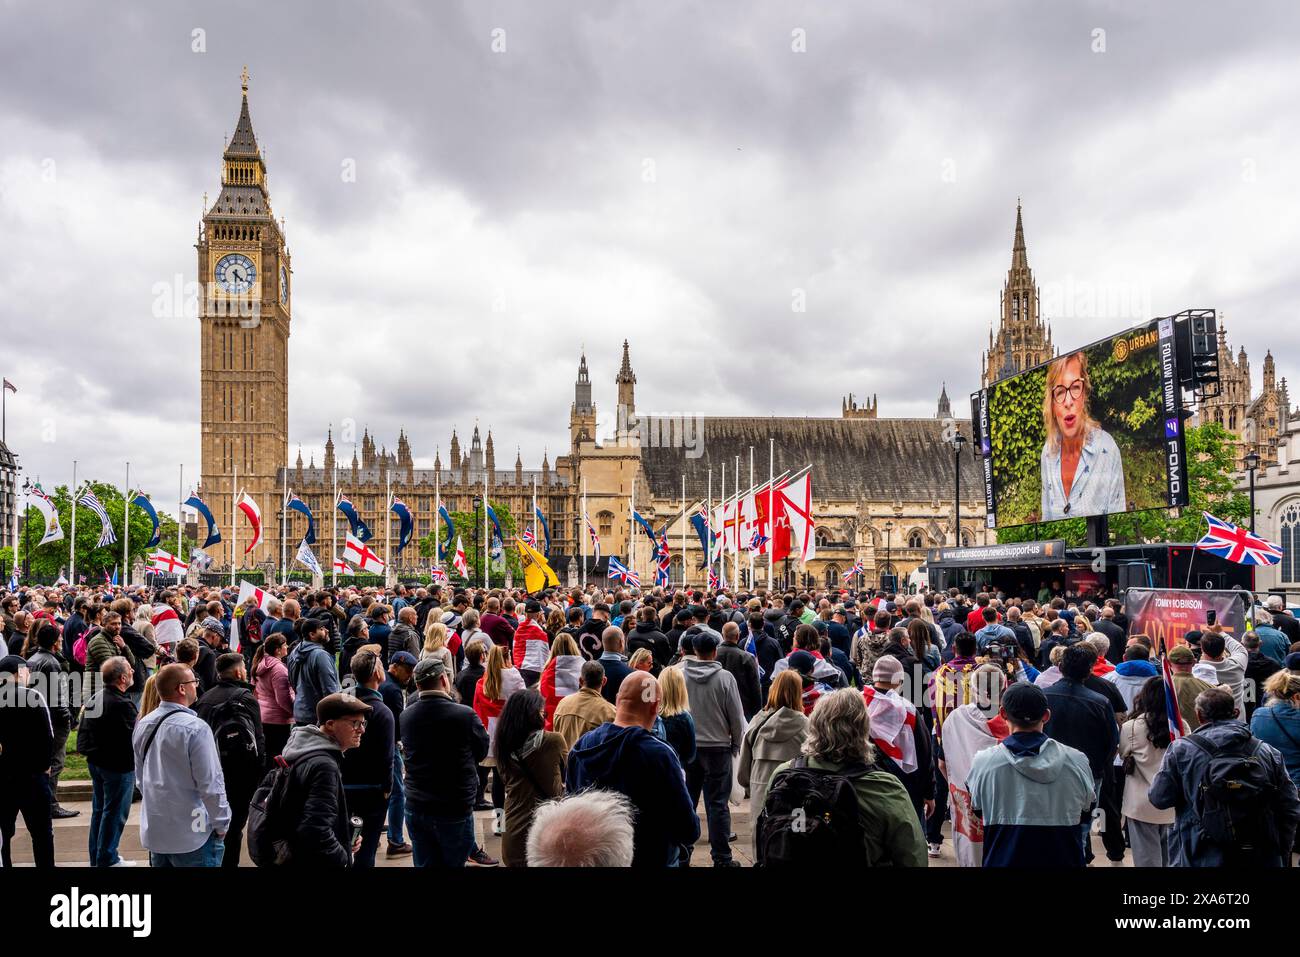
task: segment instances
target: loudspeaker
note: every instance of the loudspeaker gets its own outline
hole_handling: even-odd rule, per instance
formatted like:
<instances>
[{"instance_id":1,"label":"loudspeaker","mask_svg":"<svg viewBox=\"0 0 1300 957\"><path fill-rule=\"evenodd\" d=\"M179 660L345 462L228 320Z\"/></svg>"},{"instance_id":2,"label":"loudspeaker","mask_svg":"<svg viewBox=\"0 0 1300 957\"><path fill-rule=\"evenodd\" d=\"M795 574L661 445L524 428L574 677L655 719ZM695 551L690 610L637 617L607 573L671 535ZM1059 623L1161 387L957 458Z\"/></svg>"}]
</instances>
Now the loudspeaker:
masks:
<instances>
[{"instance_id":1,"label":"loudspeaker","mask_svg":"<svg viewBox=\"0 0 1300 957\"><path fill-rule=\"evenodd\" d=\"M1122 591L1131 588L1147 588L1153 585L1153 566L1146 562L1125 563L1118 567L1118 590Z\"/></svg>"}]
</instances>

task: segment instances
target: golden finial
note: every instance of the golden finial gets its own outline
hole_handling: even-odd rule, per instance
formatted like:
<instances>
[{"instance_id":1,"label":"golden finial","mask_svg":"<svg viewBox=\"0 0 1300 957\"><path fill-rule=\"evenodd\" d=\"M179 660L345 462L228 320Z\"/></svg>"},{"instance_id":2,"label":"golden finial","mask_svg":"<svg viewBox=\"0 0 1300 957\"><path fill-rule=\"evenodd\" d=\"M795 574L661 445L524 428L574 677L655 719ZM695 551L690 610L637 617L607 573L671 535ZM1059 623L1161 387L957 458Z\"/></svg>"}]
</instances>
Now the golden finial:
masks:
<instances>
[{"instance_id":1,"label":"golden finial","mask_svg":"<svg viewBox=\"0 0 1300 957\"><path fill-rule=\"evenodd\" d=\"M249 74L246 64L243 68L241 75L241 84L243 95L247 96L249 81Z\"/></svg>"}]
</instances>

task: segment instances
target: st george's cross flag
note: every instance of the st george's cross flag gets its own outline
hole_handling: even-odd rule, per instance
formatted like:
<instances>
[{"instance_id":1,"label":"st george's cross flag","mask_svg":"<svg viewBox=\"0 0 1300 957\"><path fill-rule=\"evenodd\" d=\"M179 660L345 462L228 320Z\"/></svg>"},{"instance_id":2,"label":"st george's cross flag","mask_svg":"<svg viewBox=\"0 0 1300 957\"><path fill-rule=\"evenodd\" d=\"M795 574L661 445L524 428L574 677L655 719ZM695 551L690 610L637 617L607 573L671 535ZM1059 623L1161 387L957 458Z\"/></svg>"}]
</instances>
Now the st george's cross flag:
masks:
<instances>
[{"instance_id":1,"label":"st george's cross flag","mask_svg":"<svg viewBox=\"0 0 1300 957\"><path fill-rule=\"evenodd\" d=\"M363 571L381 574L385 571L385 564L375 552L366 544L349 532L346 535L346 541L343 556L347 561Z\"/></svg>"},{"instance_id":2,"label":"st george's cross flag","mask_svg":"<svg viewBox=\"0 0 1300 957\"><path fill-rule=\"evenodd\" d=\"M1204 512L1204 517L1209 527L1207 534L1196 542L1196 548L1207 551L1232 562L1249 565L1271 565L1280 563L1284 551L1280 546L1235 525Z\"/></svg>"},{"instance_id":3,"label":"st george's cross flag","mask_svg":"<svg viewBox=\"0 0 1300 957\"><path fill-rule=\"evenodd\" d=\"M237 502L237 508L245 515L253 530L253 537L245 549L245 556L262 542L262 519L259 507L247 492L242 492Z\"/></svg>"},{"instance_id":4,"label":"st george's cross flag","mask_svg":"<svg viewBox=\"0 0 1300 957\"><path fill-rule=\"evenodd\" d=\"M188 571L189 565L178 557L159 548L145 555L149 570L170 574L184 574Z\"/></svg>"},{"instance_id":5,"label":"st george's cross flag","mask_svg":"<svg viewBox=\"0 0 1300 957\"><path fill-rule=\"evenodd\" d=\"M869 687L863 691L870 719L870 735L873 744L892 759L905 774L918 769L915 738L917 718L915 705L899 695L880 691Z\"/></svg>"},{"instance_id":6,"label":"st george's cross flag","mask_svg":"<svg viewBox=\"0 0 1300 957\"><path fill-rule=\"evenodd\" d=\"M462 578L469 579L468 566L461 536L457 535L456 546L453 556L453 567Z\"/></svg>"},{"instance_id":7,"label":"st george's cross flag","mask_svg":"<svg viewBox=\"0 0 1300 957\"><path fill-rule=\"evenodd\" d=\"M351 575L355 574L354 569L345 561L341 558L336 558L332 564L332 571L340 575Z\"/></svg>"},{"instance_id":8,"label":"st george's cross flag","mask_svg":"<svg viewBox=\"0 0 1300 957\"><path fill-rule=\"evenodd\" d=\"M174 609L167 605L159 605L152 618L155 642L160 645L174 645L184 638L184 631L179 617Z\"/></svg>"}]
</instances>

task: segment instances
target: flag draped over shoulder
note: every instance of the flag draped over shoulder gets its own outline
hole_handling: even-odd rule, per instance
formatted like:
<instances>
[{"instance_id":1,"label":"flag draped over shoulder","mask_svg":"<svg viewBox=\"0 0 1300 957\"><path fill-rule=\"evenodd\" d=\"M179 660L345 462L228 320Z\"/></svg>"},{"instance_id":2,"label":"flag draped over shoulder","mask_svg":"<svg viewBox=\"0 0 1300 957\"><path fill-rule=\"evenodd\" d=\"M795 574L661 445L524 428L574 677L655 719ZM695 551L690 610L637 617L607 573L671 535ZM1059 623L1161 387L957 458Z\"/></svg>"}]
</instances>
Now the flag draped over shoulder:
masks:
<instances>
[{"instance_id":1,"label":"flag draped over shoulder","mask_svg":"<svg viewBox=\"0 0 1300 957\"><path fill-rule=\"evenodd\" d=\"M545 558L536 548L519 538L515 543L520 555L524 573L526 590L530 593L536 593L548 587L558 587L559 581L555 573L551 568Z\"/></svg>"}]
</instances>

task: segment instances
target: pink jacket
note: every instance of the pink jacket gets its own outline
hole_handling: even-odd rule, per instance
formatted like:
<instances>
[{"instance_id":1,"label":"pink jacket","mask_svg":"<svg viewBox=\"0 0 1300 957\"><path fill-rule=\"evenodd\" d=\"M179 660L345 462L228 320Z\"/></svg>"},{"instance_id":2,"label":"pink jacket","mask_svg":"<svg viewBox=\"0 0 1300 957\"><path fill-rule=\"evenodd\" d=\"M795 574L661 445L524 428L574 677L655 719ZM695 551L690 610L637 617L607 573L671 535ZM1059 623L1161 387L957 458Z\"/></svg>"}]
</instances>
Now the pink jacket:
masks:
<instances>
[{"instance_id":1,"label":"pink jacket","mask_svg":"<svg viewBox=\"0 0 1300 957\"><path fill-rule=\"evenodd\" d=\"M289 725L293 723L294 693L290 685L288 671L282 660L272 655L264 655L258 665L254 683L255 694L260 707L261 721L266 724Z\"/></svg>"}]
</instances>

